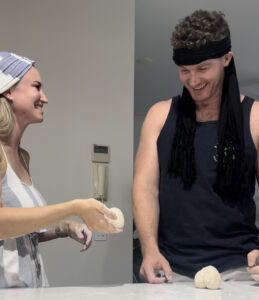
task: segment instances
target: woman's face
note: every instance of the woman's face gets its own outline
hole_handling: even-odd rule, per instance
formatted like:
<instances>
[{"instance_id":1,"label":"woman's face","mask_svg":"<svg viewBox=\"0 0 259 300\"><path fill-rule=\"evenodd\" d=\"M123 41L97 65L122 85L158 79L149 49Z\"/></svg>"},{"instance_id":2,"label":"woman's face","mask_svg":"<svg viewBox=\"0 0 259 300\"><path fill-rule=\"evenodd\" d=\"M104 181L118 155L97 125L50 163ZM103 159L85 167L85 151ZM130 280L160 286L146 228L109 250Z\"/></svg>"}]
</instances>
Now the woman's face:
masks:
<instances>
[{"instance_id":1,"label":"woman's face","mask_svg":"<svg viewBox=\"0 0 259 300\"><path fill-rule=\"evenodd\" d=\"M11 102L12 107L15 119L22 125L26 126L32 123L38 123L43 121L43 105L49 102L43 91L42 81L40 75L38 71L35 67L32 67L17 84L8 91L7 97Z\"/></svg>"}]
</instances>

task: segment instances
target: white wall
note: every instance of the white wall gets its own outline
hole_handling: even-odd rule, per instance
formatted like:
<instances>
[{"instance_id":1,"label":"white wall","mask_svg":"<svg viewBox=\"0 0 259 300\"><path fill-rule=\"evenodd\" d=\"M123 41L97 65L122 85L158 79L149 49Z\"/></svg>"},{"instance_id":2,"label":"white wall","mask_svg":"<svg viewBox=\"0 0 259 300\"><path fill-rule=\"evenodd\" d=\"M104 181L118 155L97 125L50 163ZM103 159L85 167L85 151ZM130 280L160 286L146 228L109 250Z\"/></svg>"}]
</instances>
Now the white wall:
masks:
<instances>
[{"instance_id":1,"label":"white wall","mask_svg":"<svg viewBox=\"0 0 259 300\"><path fill-rule=\"evenodd\" d=\"M133 93L134 59L134 0L24 0L1 0L0 21L1 51L11 51L35 60L43 78L45 90L50 102L45 109L45 120L43 124L29 127L22 144L31 153L31 171L34 183L50 204L81 197L92 197L92 175L90 146L94 143L106 144L111 146L109 197L107 205L120 207L125 214L126 224L124 232L118 235L110 236L106 242L94 242L86 253L79 253L80 245L70 239L61 239L43 244L41 247L50 283L55 286L118 283L131 282L132 272L132 230L131 191L133 160Z\"/></svg>"}]
</instances>

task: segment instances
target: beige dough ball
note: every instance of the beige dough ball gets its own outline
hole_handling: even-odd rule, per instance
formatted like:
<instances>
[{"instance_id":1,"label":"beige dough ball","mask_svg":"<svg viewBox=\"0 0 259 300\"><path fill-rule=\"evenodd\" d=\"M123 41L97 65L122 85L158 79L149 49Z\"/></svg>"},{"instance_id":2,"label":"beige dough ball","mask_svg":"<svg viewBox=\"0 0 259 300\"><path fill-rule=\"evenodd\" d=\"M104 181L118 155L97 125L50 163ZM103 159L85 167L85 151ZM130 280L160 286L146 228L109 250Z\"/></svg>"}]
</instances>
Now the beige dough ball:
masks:
<instances>
[{"instance_id":1,"label":"beige dough ball","mask_svg":"<svg viewBox=\"0 0 259 300\"><path fill-rule=\"evenodd\" d=\"M216 268L212 266L208 266L201 269L201 270L197 272L194 279L196 288L197 287L198 288L218 289L220 285L221 281L221 277L220 274Z\"/></svg>"},{"instance_id":2,"label":"beige dough ball","mask_svg":"<svg viewBox=\"0 0 259 300\"><path fill-rule=\"evenodd\" d=\"M207 288L210 289L218 289L220 286L221 281L221 277L220 274L216 268L212 266L207 266L209 267L204 268L203 273L204 271L204 282Z\"/></svg>"},{"instance_id":3,"label":"beige dough ball","mask_svg":"<svg viewBox=\"0 0 259 300\"><path fill-rule=\"evenodd\" d=\"M121 228L120 229L124 228L124 216L122 212L119 208L113 207L109 209L111 210L111 211L116 214L117 218L116 220L111 219L105 216L108 222L112 225L117 228Z\"/></svg>"},{"instance_id":4,"label":"beige dough ball","mask_svg":"<svg viewBox=\"0 0 259 300\"><path fill-rule=\"evenodd\" d=\"M197 272L194 278L195 285L197 288L201 288L202 289L206 288L206 286L204 282L204 272L203 274L202 270L201 270Z\"/></svg>"}]
</instances>

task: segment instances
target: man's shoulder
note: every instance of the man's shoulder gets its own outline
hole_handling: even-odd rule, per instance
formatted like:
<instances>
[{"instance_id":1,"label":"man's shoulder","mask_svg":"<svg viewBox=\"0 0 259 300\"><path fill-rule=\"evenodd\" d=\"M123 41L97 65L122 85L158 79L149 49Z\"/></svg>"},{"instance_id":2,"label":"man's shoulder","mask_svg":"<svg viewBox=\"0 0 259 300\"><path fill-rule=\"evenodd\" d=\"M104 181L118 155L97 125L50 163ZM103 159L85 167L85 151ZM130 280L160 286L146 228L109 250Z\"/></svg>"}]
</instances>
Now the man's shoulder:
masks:
<instances>
[{"instance_id":1,"label":"man's shoulder","mask_svg":"<svg viewBox=\"0 0 259 300\"><path fill-rule=\"evenodd\" d=\"M253 104L253 109L256 111L254 112L259 112L259 101L255 99L255 100Z\"/></svg>"},{"instance_id":2,"label":"man's shoulder","mask_svg":"<svg viewBox=\"0 0 259 300\"><path fill-rule=\"evenodd\" d=\"M147 127L151 130L156 130L154 131L160 132L166 120L170 110L172 103L173 99L170 99L166 100L160 101L154 104L149 110L147 114L144 122L146 126Z\"/></svg>"},{"instance_id":3,"label":"man's shoulder","mask_svg":"<svg viewBox=\"0 0 259 300\"><path fill-rule=\"evenodd\" d=\"M253 103L253 104L250 115L251 120L257 121L255 120L259 121L259 101L255 100Z\"/></svg>"},{"instance_id":4,"label":"man's shoulder","mask_svg":"<svg viewBox=\"0 0 259 300\"><path fill-rule=\"evenodd\" d=\"M252 107L250 114L250 127L251 133L254 143L256 147L257 148L258 148L259 142L259 103L258 101L254 101Z\"/></svg>"},{"instance_id":5,"label":"man's shoulder","mask_svg":"<svg viewBox=\"0 0 259 300\"><path fill-rule=\"evenodd\" d=\"M168 114L169 111L172 104L173 99L166 99L168 100L164 100L157 102L151 106L151 107L148 112L148 114L156 114L154 115L161 114Z\"/></svg>"}]
</instances>

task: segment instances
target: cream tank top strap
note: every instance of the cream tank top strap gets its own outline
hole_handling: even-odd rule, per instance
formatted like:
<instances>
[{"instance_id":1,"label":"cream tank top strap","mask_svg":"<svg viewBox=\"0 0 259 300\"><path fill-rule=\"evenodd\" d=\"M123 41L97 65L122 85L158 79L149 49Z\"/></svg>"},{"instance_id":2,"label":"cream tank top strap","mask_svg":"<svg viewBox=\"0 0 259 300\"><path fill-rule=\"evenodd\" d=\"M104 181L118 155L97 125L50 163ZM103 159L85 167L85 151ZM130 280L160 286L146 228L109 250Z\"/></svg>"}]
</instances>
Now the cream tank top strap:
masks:
<instances>
[{"instance_id":1,"label":"cream tank top strap","mask_svg":"<svg viewBox=\"0 0 259 300\"><path fill-rule=\"evenodd\" d=\"M2 144L0 142L1 148L2 150L7 164L7 168L6 172L8 172L8 168L9 168L9 172L11 171L17 179L18 180L22 182L22 181L17 175L13 169L11 165L8 160L7 155ZM22 152L20 150L20 155L26 170L28 172L31 183L31 185L33 185L32 183L32 179L30 174L28 165L24 157Z\"/></svg>"}]
</instances>

